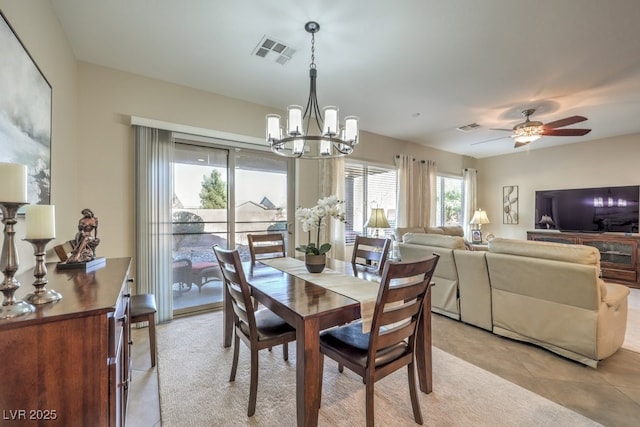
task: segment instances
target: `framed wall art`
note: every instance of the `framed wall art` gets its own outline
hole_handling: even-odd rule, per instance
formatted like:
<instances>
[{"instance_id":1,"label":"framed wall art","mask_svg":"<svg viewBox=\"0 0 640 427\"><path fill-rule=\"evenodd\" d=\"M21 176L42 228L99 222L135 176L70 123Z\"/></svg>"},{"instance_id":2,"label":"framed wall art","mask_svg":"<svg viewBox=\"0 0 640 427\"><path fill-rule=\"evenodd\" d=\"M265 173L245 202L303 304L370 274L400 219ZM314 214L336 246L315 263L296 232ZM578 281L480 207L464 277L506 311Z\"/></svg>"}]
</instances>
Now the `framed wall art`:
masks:
<instances>
[{"instance_id":1,"label":"framed wall art","mask_svg":"<svg viewBox=\"0 0 640 427\"><path fill-rule=\"evenodd\" d=\"M4 15L0 11L0 162L24 164L28 167L28 202L32 204L49 204L51 192L51 144L52 88L12 28Z\"/></svg>"},{"instance_id":2,"label":"framed wall art","mask_svg":"<svg viewBox=\"0 0 640 427\"><path fill-rule=\"evenodd\" d=\"M518 224L519 217L518 208L518 186L503 186L503 224Z\"/></svg>"}]
</instances>

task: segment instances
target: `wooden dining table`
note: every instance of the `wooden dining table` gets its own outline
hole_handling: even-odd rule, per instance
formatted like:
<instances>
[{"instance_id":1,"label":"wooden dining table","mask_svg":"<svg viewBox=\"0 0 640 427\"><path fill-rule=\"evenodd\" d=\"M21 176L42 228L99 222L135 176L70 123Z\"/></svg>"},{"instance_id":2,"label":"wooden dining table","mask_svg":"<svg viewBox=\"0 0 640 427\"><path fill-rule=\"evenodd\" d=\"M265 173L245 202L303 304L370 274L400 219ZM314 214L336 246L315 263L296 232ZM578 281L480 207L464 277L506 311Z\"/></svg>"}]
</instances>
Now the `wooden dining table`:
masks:
<instances>
[{"instance_id":1,"label":"wooden dining table","mask_svg":"<svg viewBox=\"0 0 640 427\"><path fill-rule=\"evenodd\" d=\"M242 265L254 298L296 328L296 408L298 426L317 426L322 379L320 365L319 335L321 330L347 323L361 318L361 306L360 302L312 282L258 262L254 265L248 262ZM425 301L423 315L418 326L417 337L416 361L420 390L424 393L430 393L432 389L431 314L431 296L429 287ZM333 259L327 259L327 269L355 276L368 281L379 281L380 277L372 269ZM233 325L233 312L230 299L225 287L224 300L224 346L229 347L232 341Z\"/></svg>"}]
</instances>

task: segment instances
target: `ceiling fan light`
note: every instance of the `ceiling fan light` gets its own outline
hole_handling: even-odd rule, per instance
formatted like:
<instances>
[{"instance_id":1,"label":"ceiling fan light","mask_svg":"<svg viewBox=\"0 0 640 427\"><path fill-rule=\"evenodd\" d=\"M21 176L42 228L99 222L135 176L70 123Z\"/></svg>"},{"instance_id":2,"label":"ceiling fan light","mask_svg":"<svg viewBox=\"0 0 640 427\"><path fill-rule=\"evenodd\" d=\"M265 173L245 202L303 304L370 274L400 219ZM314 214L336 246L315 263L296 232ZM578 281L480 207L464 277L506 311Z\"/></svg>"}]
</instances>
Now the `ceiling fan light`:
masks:
<instances>
[{"instance_id":1,"label":"ceiling fan light","mask_svg":"<svg viewBox=\"0 0 640 427\"><path fill-rule=\"evenodd\" d=\"M515 137L515 141L519 143L529 143L537 140L541 138L541 135L537 134L533 134L535 135L518 135Z\"/></svg>"}]
</instances>

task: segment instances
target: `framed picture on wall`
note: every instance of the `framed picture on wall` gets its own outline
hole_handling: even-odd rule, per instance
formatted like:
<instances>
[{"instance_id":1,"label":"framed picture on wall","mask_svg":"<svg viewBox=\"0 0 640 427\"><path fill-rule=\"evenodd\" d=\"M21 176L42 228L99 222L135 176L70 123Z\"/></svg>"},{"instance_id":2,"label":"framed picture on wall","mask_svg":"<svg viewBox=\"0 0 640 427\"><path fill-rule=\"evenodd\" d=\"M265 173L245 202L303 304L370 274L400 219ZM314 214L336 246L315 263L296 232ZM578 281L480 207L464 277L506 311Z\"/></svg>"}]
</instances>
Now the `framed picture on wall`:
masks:
<instances>
[{"instance_id":1,"label":"framed picture on wall","mask_svg":"<svg viewBox=\"0 0 640 427\"><path fill-rule=\"evenodd\" d=\"M28 167L27 201L31 204L49 204L51 192L51 144L52 88L4 16L0 11L0 158L0 162L24 164Z\"/></svg>"},{"instance_id":2,"label":"framed picture on wall","mask_svg":"<svg viewBox=\"0 0 640 427\"><path fill-rule=\"evenodd\" d=\"M503 224L518 224L519 217L518 212L518 186L503 186Z\"/></svg>"}]
</instances>

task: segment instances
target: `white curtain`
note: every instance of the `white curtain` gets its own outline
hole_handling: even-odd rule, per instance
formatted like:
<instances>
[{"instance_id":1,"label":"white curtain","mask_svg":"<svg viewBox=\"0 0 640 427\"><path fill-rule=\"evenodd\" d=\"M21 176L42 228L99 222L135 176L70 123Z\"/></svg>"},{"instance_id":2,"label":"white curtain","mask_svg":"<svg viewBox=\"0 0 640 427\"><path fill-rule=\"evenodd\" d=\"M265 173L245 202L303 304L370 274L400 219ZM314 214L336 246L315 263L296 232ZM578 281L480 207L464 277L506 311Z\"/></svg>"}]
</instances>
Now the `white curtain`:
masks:
<instances>
[{"instance_id":1,"label":"white curtain","mask_svg":"<svg viewBox=\"0 0 640 427\"><path fill-rule=\"evenodd\" d=\"M172 229L171 206L173 191L173 159L174 147L171 132L142 126L135 126L135 193L136 209L135 213L136 229L136 266L137 276L136 285L137 293L154 293L158 310L156 318L157 322L171 321L173 313L171 259L172 261Z\"/></svg>"},{"instance_id":2,"label":"white curtain","mask_svg":"<svg viewBox=\"0 0 640 427\"><path fill-rule=\"evenodd\" d=\"M396 227L431 227L435 220L437 171L435 161L421 161L417 165L413 157L405 155L396 155L395 162L398 171L397 190L397 214Z\"/></svg>"},{"instance_id":3,"label":"white curtain","mask_svg":"<svg viewBox=\"0 0 640 427\"><path fill-rule=\"evenodd\" d=\"M435 161L426 161L422 160L419 165L420 181L421 187L419 191L420 199L420 214L418 226L425 227L431 227L435 225L436 211L436 197L437 173Z\"/></svg>"},{"instance_id":4,"label":"white curtain","mask_svg":"<svg viewBox=\"0 0 640 427\"><path fill-rule=\"evenodd\" d=\"M339 200L345 200L345 163L343 157L321 160L323 163L320 168L322 176L321 181L322 188L320 189L321 197L325 197L331 195L336 195ZM329 242L332 246L331 253L331 257L345 261L345 241L344 224L333 219L328 222L325 232ZM343 205L341 211L345 211Z\"/></svg>"},{"instance_id":5,"label":"white curtain","mask_svg":"<svg viewBox=\"0 0 640 427\"><path fill-rule=\"evenodd\" d=\"M397 227L410 227L414 221L417 221L417 215L414 209L415 204L412 204L412 198L414 194L415 183L413 177L414 176L413 169L415 159L409 156L403 155L396 155L395 162L398 174L397 179L397 203L396 223Z\"/></svg>"},{"instance_id":6,"label":"white curtain","mask_svg":"<svg viewBox=\"0 0 640 427\"><path fill-rule=\"evenodd\" d=\"M473 217L473 215L477 208L477 170L469 168L463 169L464 191L464 198L463 205L464 209L463 214L463 226L466 240L471 241L471 226L469 223Z\"/></svg>"}]
</instances>

